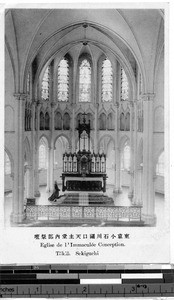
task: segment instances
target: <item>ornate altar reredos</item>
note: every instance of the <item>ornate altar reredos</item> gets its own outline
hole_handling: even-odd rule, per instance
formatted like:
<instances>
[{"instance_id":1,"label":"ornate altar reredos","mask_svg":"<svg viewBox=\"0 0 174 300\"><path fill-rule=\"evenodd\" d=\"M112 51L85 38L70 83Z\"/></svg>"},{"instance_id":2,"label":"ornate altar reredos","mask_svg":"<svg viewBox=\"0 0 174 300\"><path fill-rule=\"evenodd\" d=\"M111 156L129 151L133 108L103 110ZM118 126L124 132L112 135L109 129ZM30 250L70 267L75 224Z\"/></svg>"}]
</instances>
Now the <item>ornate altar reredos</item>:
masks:
<instances>
[{"instance_id":1,"label":"ornate altar reredos","mask_svg":"<svg viewBox=\"0 0 174 300\"><path fill-rule=\"evenodd\" d=\"M78 125L76 129L78 130L78 144L79 148L77 152L73 153L69 153L65 152L63 155L63 162L62 185L62 190L65 191L101 191L106 192L106 156L104 153L100 154L101 153L95 153L90 151L90 134L91 130L90 119L87 123L86 118L85 112L83 115L83 119L78 121Z\"/></svg>"}]
</instances>

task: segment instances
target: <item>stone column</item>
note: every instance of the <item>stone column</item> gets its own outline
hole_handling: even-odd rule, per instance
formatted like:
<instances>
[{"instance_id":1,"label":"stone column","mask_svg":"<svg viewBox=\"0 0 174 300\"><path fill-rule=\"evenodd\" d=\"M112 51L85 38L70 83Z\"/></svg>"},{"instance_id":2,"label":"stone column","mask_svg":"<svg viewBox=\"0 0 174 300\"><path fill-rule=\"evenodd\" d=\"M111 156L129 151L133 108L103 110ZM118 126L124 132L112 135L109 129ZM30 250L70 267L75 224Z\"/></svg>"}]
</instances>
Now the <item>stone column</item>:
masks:
<instances>
[{"instance_id":1,"label":"stone column","mask_svg":"<svg viewBox=\"0 0 174 300\"><path fill-rule=\"evenodd\" d=\"M34 196L36 197L40 197L39 184L39 147L38 142L35 149L35 179Z\"/></svg>"},{"instance_id":2,"label":"stone column","mask_svg":"<svg viewBox=\"0 0 174 300\"><path fill-rule=\"evenodd\" d=\"M48 161L47 178L47 186L46 191L49 192L53 192L54 188L54 148L52 144L48 149Z\"/></svg>"},{"instance_id":3,"label":"stone column","mask_svg":"<svg viewBox=\"0 0 174 300\"><path fill-rule=\"evenodd\" d=\"M97 69L97 62L95 59L94 66L94 75L93 94L94 98L93 100L95 112L94 117L94 136L93 134L94 142L93 149L95 153L98 153L99 149L99 144L98 146L99 138L98 121L98 117L99 99L100 94L101 96L100 88L99 90L100 83L98 82Z\"/></svg>"},{"instance_id":4,"label":"stone column","mask_svg":"<svg viewBox=\"0 0 174 300\"><path fill-rule=\"evenodd\" d=\"M26 187L24 200L25 202L26 198L31 198L33 197L32 193L31 184L31 176L32 178L31 171L31 165L28 165L24 166L24 180L26 180L25 183L25 189Z\"/></svg>"},{"instance_id":5,"label":"stone column","mask_svg":"<svg viewBox=\"0 0 174 300\"><path fill-rule=\"evenodd\" d=\"M131 161L130 166L130 173L129 171L130 177L130 183L128 196L132 201L134 190L134 163L133 159L134 155L134 146L133 141L134 143L133 136L133 108L134 104L133 101L128 102L130 103L130 163Z\"/></svg>"},{"instance_id":6,"label":"stone column","mask_svg":"<svg viewBox=\"0 0 174 300\"><path fill-rule=\"evenodd\" d=\"M14 176L15 180L14 185L14 194L13 209L11 217L11 221L14 223L21 223L25 216L24 211L24 149L23 145L24 141L24 130L25 108L25 103L26 95L24 94L15 94L14 96L17 103L16 107L15 116L15 150L14 171Z\"/></svg>"},{"instance_id":7,"label":"stone column","mask_svg":"<svg viewBox=\"0 0 174 300\"><path fill-rule=\"evenodd\" d=\"M120 157L119 140L119 102L116 102L116 106L115 123L115 184L114 191L112 191L116 194L120 193L121 191L120 172Z\"/></svg>"},{"instance_id":8,"label":"stone column","mask_svg":"<svg viewBox=\"0 0 174 300\"><path fill-rule=\"evenodd\" d=\"M37 113L37 126L35 140L35 146L34 150L35 162L35 177L34 175L35 180L34 195L35 197L39 197L40 196L39 185L39 138L40 122L40 107L41 105L38 101L36 113Z\"/></svg>"},{"instance_id":9,"label":"stone column","mask_svg":"<svg viewBox=\"0 0 174 300\"><path fill-rule=\"evenodd\" d=\"M51 143L50 147L48 151L49 152L48 161L48 168L47 172L49 176L49 185L47 185L48 188L46 189L50 192L53 192L54 188L54 109L55 105L53 102L51 105L51 124L50 128L51 134Z\"/></svg>"},{"instance_id":10,"label":"stone column","mask_svg":"<svg viewBox=\"0 0 174 300\"><path fill-rule=\"evenodd\" d=\"M10 175L10 176L12 180L12 212L10 218L10 220L6 220L5 219L5 223L8 221L8 222L11 221L13 222L13 211L15 211L15 205L16 207L15 198L15 193L14 195L15 187L14 172L14 168L13 170ZM5 215L4 216L5 218Z\"/></svg>"},{"instance_id":11,"label":"stone column","mask_svg":"<svg viewBox=\"0 0 174 300\"><path fill-rule=\"evenodd\" d=\"M34 190L35 182L35 131L35 111L36 113L35 109L36 103L34 100L32 103L32 116L31 133L31 160L30 177L30 197L32 198L34 197L34 193L35 189Z\"/></svg>"},{"instance_id":12,"label":"stone column","mask_svg":"<svg viewBox=\"0 0 174 300\"><path fill-rule=\"evenodd\" d=\"M96 104L95 107L95 112L94 127L94 152L97 153L98 153L99 149L98 148L98 104Z\"/></svg>"},{"instance_id":13,"label":"stone column","mask_svg":"<svg viewBox=\"0 0 174 300\"><path fill-rule=\"evenodd\" d=\"M134 179L133 177L134 185L133 183L134 187L133 202L134 206L135 205L139 204L138 191L139 185L138 180L138 176L139 178L137 167L138 169L137 162L137 130L137 100L135 100L134 103L134 133L133 131L134 139L134 150L133 161L133 165Z\"/></svg>"},{"instance_id":14,"label":"stone column","mask_svg":"<svg viewBox=\"0 0 174 300\"><path fill-rule=\"evenodd\" d=\"M133 204L138 205L142 205L142 184L143 180L142 182L143 178L143 166L139 166L136 171L137 177L136 186L137 184L136 189L136 202Z\"/></svg>"},{"instance_id":15,"label":"stone column","mask_svg":"<svg viewBox=\"0 0 174 300\"><path fill-rule=\"evenodd\" d=\"M72 116L71 127L72 129L71 133L72 133L71 137L72 153L74 153L76 149L75 140L75 129L76 125L75 112L75 104L73 103L71 107L72 107Z\"/></svg>"},{"instance_id":16,"label":"stone column","mask_svg":"<svg viewBox=\"0 0 174 300\"><path fill-rule=\"evenodd\" d=\"M29 180L28 185L28 193L27 197L30 198L34 198L34 182L33 182L34 180L33 175L34 177L33 167L32 165L28 165L27 167L28 173L28 182Z\"/></svg>"},{"instance_id":17,"label":"stone column","mask_svg":"<svg viewBox=\"0 0 174 300\"><path fill-rule=\"evenodd\" d=\"M118 194L122 192L121 183L121 177L120 162L120 155L121 155L119 147L117 147L115 148L116 164L116 173L115 180L116 180L115 184L114 193Z\"/></svg>"},{"instance_id":18,"label":"stone column","mask_svg":"<svg viewBox=\"0 0 174 300\"><path fill-rule=\"evenodd\" d=\"M71 99L72 105L72 119L71 123L72 127L72 135L71 139L72 149L73 154L76 150L76 130L75 132L76 124L76 120L75 116L76 112L75 108L77 100L78 93L76 89L77 87L76 83L77 83L77 71L78 64L77 60L74 60L73 68L73 72L72 93L72 101Z\"/></svg>"},{"instance_id":19,"label":"stone column","mask_svg":"<svg viewBox=\"0 0 174 300\"><path fill-rule=\"evenodd\" d=\"M154 213L155 206L154 208L154 202L155 202L153 172L153 106L154 94L146 94L144 95L143 96L143 104L144 118L143 145L143 180L142 193L143 201L142 220L144 220L146 224L151 225L155 225L156 221L156 217Z\"/></svg>"}]
</instances>

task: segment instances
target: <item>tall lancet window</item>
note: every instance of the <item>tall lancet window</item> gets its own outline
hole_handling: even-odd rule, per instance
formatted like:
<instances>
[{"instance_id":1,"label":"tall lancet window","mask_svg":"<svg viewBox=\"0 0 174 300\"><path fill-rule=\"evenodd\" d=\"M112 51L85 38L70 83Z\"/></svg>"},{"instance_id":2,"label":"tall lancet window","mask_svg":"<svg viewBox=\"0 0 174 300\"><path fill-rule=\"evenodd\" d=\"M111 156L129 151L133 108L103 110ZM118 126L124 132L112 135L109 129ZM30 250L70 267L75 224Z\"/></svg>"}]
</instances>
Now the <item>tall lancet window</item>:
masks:
<instances>
[{"instance_id":1,"label":"tall lancet window","mask_svg":"<svg viewBox=\"0 0 174 300\"><path fill-rule=\"evenodd\" d=\"M58 82L57 95L58 101L62 101L67 102L69 98L69 63L67 59L65 58L63 58L60 62L58 68Z\"/></svg>"},{"instance_id":2,"label":"tall lancet window","mask_svg":"<svg viewBox=\"0 0 174 300\"><path fill-rule=\"evenodd\" d=\"M90 102L91 100L91 67L90 63L87 59L83 59L79 67L79 102Z\"/></svg>"},{"instance_id":3,"label":"tall lancet window","mask_svg":"<svg viewBox=\"0 0 174 300\"><path fill-rule=\"evenodd\" d=\"M42 81L42 87L41 94L42 100L49 100L49 94L50 78L50 67L48 66L45 71Z\"/></svg>"},{"instance_id":4,"label":"tall lancet window","mask_svg":"<svg viewBox=\"0 0 174 300\"><path fill-rule=\"evenodd\" d=\"M113 73L112 66L110 60L106 58L103 62L102 65L102 101L105 102L109 102L113 100Z\"/></svg>"},{"instance_id":5,"label":"tall lancet window","mask_svg":"<svg viewBox=\"0 0 174 300\"><path fill-rule=\"evenodd\" d=\"M121 66L121 100L128 100L129 96L129 85L128 81L127 76L123 68Z\"/></svg>"}]
</instances>

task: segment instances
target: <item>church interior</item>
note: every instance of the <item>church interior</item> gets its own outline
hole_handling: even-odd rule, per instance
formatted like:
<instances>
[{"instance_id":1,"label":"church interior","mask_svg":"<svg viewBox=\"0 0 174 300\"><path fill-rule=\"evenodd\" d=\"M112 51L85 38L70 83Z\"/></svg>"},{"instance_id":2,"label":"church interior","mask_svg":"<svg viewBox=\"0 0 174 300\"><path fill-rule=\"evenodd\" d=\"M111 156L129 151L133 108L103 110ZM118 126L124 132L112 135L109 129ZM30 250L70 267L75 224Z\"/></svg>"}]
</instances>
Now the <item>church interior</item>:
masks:
<instances>
[{"instance_id":1,"label":"church interior","mask_svg":"<svg viewBox=\"0 0 174 300\"><path fill-rule=\"evenodd\" d=\"M164 221L164 214L167 206L164 185L164 164L165 158L164 145L164 12L159 9L62 9L6 9L5 14L5 99L4 186L4 221L6 226L142 226L156 226Z\"/></svg>"}]
</instances>

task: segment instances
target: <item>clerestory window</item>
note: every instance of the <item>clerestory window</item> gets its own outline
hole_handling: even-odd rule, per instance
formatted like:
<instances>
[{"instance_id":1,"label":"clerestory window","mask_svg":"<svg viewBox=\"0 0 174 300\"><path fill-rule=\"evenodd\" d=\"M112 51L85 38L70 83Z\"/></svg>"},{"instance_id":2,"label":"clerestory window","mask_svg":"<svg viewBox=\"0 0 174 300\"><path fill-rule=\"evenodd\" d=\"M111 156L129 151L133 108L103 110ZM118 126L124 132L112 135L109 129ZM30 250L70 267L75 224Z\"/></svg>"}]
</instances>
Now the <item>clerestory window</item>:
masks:
<instances>
[{"instance_id":1,"label":"clerestory window","mask_svg":"<svg viewBox=\"0 0 174 300\"><path fill-rule=\"evenodd\" d=\"M42 100L49 100L49 95L50 79L50 67L48 66L45 71L42 81L41 96Z\"/></svg>"},{"instance_id":2,"label":"clerestory window","mask_svg":"<svg viewBox=\"0 0 174 300\"><path fill-rule=\"evenodd\" d=\"M110 60L106 58L103 62L102 65L102 101L105 102L109 102L113 100L113 73L112 66Z\"/></svg>"},{"instance_id":3,"label":"clerestory window","mask_svg":"<svg viewBox=\"0 0 174 300\"><path fill-rule=\"evenodd\" d=\"M79 102L90 102L91 100L91 67L90 63L87 59L83 59L79 67Z\"/></svg>"},{"instance_id":4,"label":"clerestory window","mask_svg":"<svg viewBox=\"0 0 174 300\"><path fill-rule=\"evenodd\" d=\"M126 101L124 100L128 100L129 96L129 85L128 81L127 76L123 68L121 66L121 100Z\"/></svg>"},{"instance_id":5,"label":"clerestory window","mask_svg":"<svg viewBox=\"0 0 174 300\"><path fill-rule=\"evenodd\" d=\"M63 58L60 62L58 68L58 80L57 95L58 101L60 101L67 102L69 99L69 63L67 59L65 58Z\"/></svg>"}]
</instances>

